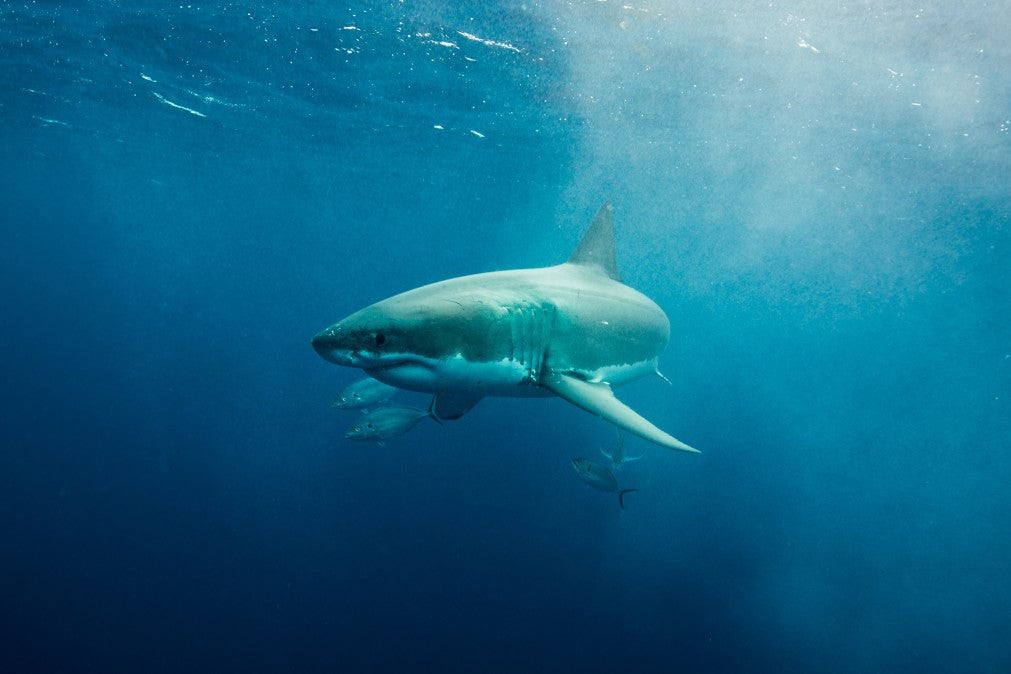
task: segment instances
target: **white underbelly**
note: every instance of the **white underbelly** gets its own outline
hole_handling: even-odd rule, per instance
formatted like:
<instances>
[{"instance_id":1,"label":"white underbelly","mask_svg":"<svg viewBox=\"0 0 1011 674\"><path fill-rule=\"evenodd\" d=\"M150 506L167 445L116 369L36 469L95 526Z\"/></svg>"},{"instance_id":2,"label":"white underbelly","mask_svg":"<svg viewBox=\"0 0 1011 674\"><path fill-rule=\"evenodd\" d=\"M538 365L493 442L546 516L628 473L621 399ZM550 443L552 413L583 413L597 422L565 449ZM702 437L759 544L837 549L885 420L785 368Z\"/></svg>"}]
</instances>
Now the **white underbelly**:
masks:
<instances>
[{"instance_id":1,"label":"white underbelly","mask_svg":"<svg viewBox=\"0 0 1011 674\"><path fill-rule=\"evenodd\" d=\"M522 363L511 359L489 362L471 362L460 356L444 359L429 359L412 356L410 360L386 367L367 370L368 374L382 382L406 390L434 393L445 391L469 390L484 396L517 397L539 397L552 395L549 391L536 383L540 373L533 372ZM657 369L657 358L637 363L603 366L593 370L568 369L559 363L555 369L565 373L571 373L592 382L606 382L616 387L654 373Z\"/></svg>"},{"instance_id":2,"label":"white underbelly","mask_svg":"<svg viewBox=\"0 0 1011 674\"><path fill-rule=\"evenodd\" d=\"M592 382L606 382L614 386L619 386L657 372L658 360L656 358L636 363L616 365L603 366L594 370L569 370Z\"/></svg>"},{"instance_id":3,"label":"white underbelly","mask_svg":"<svg viewBox=\"0 0 1011 674\"><path fill-rule=\"evenodd\" d=\"M382 382L407 390L435 393L442 391L468 390L486 396L517 397L535 397L552 395L549 391L537 385L531 377L531 372L519 362L509 359L493 362L471 362L460 356L436 360L412 356L411 360L393 366L371 370L367 370L368 374Z\"/></svg>"}]
</instances>

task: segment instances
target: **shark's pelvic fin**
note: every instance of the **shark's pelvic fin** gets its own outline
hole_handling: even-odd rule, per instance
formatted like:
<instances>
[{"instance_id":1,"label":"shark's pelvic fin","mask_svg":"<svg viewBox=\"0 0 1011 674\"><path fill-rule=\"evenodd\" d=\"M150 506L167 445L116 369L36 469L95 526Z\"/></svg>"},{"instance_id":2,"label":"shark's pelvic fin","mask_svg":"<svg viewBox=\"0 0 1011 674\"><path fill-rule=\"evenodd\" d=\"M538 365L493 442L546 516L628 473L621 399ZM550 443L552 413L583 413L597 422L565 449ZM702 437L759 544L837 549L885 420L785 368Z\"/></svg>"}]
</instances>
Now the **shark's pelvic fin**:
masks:
<instances>
[{"instance_id":1,"label":"shark's pelvic fin","mask_svg":"<svg viewBox=\"0 0 1011 674\"><path fill-rule=\"evenodd\" d=\"M459 419L481 400L483 396L466 391L451 391L436 394L433 398L431 409L432 416L440 421Z\"/></svg>"},{"instance_id":2,"label":"shark's pelvic fin","mask_svg":"<svg viewBox=\"0 0 1011 674\"><path fill-rule=\"evenodd\" d=\"M614 222L611 202L607 201L602 205L584 236L568 261L571 264L595 268L616 281L621 281L616 262L615 250Z\"/></svg>"},{"instance_id":3,"label":"shark's pelvic fin","mask_svg":"<svg viewBox=\"0 0 1011 674\"><path fill-rule=\"evenodd\" d=\"M697 453L697 450L671 436L651 423L615 397L609 384L602 382L590 382L571 375L559 373L551 373L540 382L544 386L560 397L642 438L667 448Z\"/></svg>"}]
</instances>

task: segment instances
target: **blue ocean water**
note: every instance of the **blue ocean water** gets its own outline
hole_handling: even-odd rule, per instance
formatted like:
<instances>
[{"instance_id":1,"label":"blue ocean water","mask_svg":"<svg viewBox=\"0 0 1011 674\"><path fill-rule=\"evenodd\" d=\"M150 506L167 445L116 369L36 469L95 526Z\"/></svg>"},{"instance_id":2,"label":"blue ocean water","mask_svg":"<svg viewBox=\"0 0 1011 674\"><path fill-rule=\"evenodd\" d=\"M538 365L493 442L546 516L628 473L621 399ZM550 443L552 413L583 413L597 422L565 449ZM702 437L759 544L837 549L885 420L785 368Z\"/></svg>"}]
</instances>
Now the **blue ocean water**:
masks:
<instances>
[{"instance_id":1,"label":"blue ocean water","mask_svg":"<svg viewBox=\"0 0 1011 674\"><path fill-rule=\"evenodd\" d=\"M0 5L0 288L5 306L0 383L0 593L4 626L0 670L14 672L373 671L510 672L1011 671L1011 289L1011 79L1011 13L1001 3L772 4L574 1L131 4L96 0L88 3L10 2ZM579 482L568 461L614 447L613 428L559 400L488 399L456 423L423 425L383 447L343 439L355 415L328 406L357 373L325 363L310 348L312 334L358 308L403 290L455 275L563 262L603 200L613 199L623 279L665 308L673 328L661 365L673 386L651 378L622 388L621 398L703 454L677 454L628 437L628 451L646 456L620 470L626 505Z\"/></svg>"}]
</instances>

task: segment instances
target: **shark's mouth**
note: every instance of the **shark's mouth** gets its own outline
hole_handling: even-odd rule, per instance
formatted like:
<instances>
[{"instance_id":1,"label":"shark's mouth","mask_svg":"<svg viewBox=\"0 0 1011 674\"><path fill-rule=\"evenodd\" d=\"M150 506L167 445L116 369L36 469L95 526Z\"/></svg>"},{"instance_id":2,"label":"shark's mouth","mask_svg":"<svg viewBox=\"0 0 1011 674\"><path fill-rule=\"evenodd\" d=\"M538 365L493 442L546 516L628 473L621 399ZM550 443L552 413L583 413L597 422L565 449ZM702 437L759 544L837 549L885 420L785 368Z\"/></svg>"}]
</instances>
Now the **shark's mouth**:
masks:
<instances>
[{"instance_id":1,"label":"shark's mouth","mask_svg":"<svg viewBox=\"0 0 1011 674\"><path fill-rule=\"evenodd\" d=\"M386 356L380 359L371 359L364 357L358 359L358 366L370 373L379 373L392 371L405 366L417 366L430 367L424 362L416 358L408 357L394 357Z\"/></svg>"},{"instance_id":2,"label":"shark's mouth","mask_svg":"<svg viewBox=\"0 0 1011 674\"><path fill-rule=\"evenodd\" d=\"M393 369L407 365L423 365L431 368L438 361L410 352L389 352L379 353L366 351L353 351L357 368L381 371Z\"/></svg>"}]
</instances>

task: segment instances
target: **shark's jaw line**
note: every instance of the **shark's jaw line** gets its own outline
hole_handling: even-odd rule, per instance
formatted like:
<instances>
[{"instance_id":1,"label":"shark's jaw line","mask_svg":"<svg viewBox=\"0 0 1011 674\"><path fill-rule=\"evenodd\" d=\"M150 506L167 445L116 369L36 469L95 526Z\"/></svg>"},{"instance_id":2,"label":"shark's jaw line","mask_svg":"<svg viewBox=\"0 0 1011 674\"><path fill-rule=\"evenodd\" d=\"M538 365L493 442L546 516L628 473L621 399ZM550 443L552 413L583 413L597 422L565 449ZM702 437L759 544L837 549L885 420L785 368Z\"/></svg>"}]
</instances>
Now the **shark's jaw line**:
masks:
<instances>
[{"instance_id":1,"label":"shark's jaw line","mask_svg":"<svg viewBox=\"0 0 1011 674\"><path fill-rule=\"evenodd\" d=\"M377 380L399 388L436 394L432 415L447 419L458 418L484 396L524 397L557 395L649 441L674 449L697 451L663 432L615 398L610 388L657 372L658 358L669 340L669 323L665 313L652 300L620 282L613 256L613 222L609 203L604 205L568 263L546 268L511 270L455 278L417 288L366 307L323 331L313 339L313 346L323 358L340 365L360 368Z\"/></svg>"}]
</instances>

